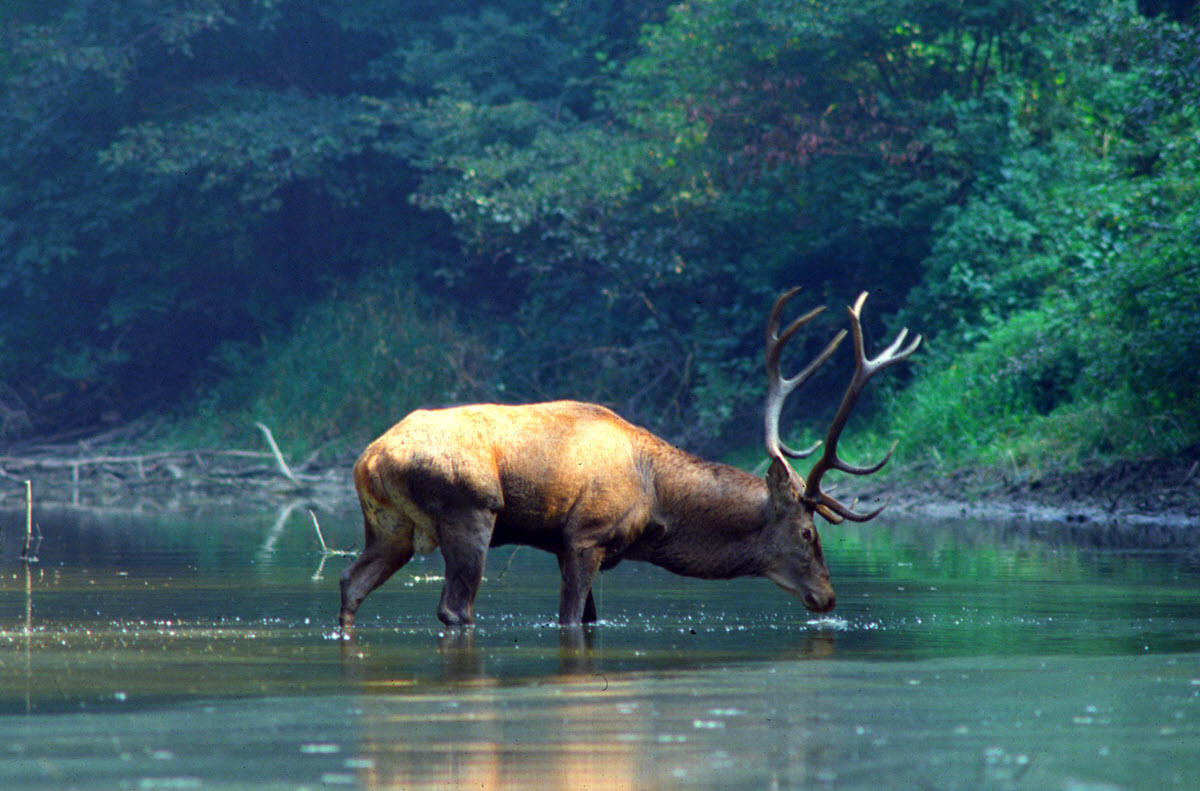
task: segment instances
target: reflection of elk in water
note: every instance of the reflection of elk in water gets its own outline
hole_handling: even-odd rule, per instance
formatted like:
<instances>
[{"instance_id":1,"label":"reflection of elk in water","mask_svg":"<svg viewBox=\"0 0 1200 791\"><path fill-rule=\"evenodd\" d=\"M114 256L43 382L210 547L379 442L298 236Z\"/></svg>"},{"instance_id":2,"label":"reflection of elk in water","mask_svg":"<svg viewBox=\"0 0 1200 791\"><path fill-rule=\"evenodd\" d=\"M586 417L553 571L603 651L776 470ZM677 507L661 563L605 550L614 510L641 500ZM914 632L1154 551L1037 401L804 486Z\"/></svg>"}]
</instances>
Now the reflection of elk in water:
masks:
<instances>
[{"instance_id":1,"label":"reflection of elk in water","mask_svg":"<svg viewBox=\"0 0 1200 791\"><path fill-rule=\"evenodd\" d=\"M448 625L470 624L489 546L522 543L557 555L562 575L558 622L569 625L597 620L591 587L596 574L626 559L647 561L681 575L714 579L753 575L766 577L797 596L813 612L828 612L836 602L813 519L817 513L831 522L871 520L882 509L860 514L821 490L821 479L830 469L863 476L879 470L888 458L869 468L849 465L836 456L837 441L863 388L873 374L911 355L921 338L901 350L905 331L876 359L866 360L860 318L865 292L849 310L856 368L826 437L823 452L803 481L784 457L803 458L815 451L795 452L780 442L779 419L785 399L829 358L847 333L843 329L805 369L789 379L782 376L779 356L791 336L823 309L814 309L780 331L782 311L797 289L777 299L768 319L766 354L769 387L766 405L766 448L772 460L765 480L735 468L695 458L598 405L566 401L518 406L478 405L412 413L367 447L355 465L354 478L365 520L365 551L342 575L341 626L349 631L362 600L419 552L441 548L447 570L437 616Z\"/></svg>"},{"instance_id":2,"label":"reflection of elk in water","mask_svg":"<svg viewBox=\"0 0 1200 791\"><path fill-rule=\"evenodd\" d=\"M713 778L728 777L728 770L714 773L714 764L731 760L779 781L764 780L763 786L789 788L839 768L838 758L816 734L826 732L831 709L838 703L828 692L832 664L802 660L827 658L834 653L834 632L819 629L801 630L790 638L773 633L756 651L766 664L752 661L733 673L739 681L731 687L723 661L714 661L711 643L695 651L670 639L648 646L640 668L605 668L614 664L630 665L626 648L586 644L589 628L563 628L521 644L522 669L491 661L507 651L505 636L467 628L443 630L436 639L442 662L440 674L423 680L399 674L388 653L351 651L343 655L357 682L353 719L359 735L352 760L357 788L396 791L435 789L574 789L617 791L715 786ZM766 720L746 714L762 710Z\"/></svg>"},{"instance_id":3,"label":"reflection of elk in water","mask_svg":"<svg viewBox=\"0 0 1200 791\"><path fill-rule=\"evenodd\" d=\"M353 706L358 737L353 762L358 788L397 791L436 789L584 789L591 791L623 791L714 786L713 778L729 777L728 770L714 772L714 763L732 760L765 776L762 786L790 788L839 769L838 758L816 734L827 731L831 707L838 708L826 682L834 665L801 660L830 657L834 649L832 632L800 630L793 645L775 635L758 655L783 663L748 663L731 688L727 670L716 670L710 646L696 652L663 642L650 647L643 670L598 672L610 657L602 644L593 649L569 644L594 630L566 628L521 645L525 660L553 662L555 638L560 641L560 673L532 670L532 675L488 672L488 658L505 651L503 636L482 636L474 629L447 629L437 636L443 675L426 682L400 676L386 654L350 652L346 655L359 672L360 689ZM618 647L611 657L627 663L627 651ZM666 662L669 672L645 672ZM765 720L746 714L764 709Z\"/></svg>"}]
</instances>

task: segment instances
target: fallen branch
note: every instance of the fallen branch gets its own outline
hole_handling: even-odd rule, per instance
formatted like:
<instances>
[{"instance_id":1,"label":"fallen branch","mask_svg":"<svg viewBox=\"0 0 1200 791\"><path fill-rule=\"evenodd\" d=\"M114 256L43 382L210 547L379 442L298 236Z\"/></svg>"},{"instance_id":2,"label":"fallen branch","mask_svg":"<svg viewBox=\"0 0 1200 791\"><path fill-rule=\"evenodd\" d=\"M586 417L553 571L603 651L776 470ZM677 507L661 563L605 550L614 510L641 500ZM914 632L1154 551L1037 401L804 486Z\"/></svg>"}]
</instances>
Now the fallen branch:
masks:
<instances>
[{"instance_id":1,"label":"fallen branch","mask_svg":"<svg viewBox=\"0 0 1200 791\"><path fill-rule=\"evenodd\" d=\"M305 486L296 477L287 464L276 442L270 429L264 424L257 421L254 425L262 432L275 458L282 475L298 487Z\"/></svg>"},{"instance_id":2,"label":"fallen branch","mask_svg":"<svg viewBox=\"0 0 1200 791\"><path fill-rule=\"evenodd\" d=\"M8 448L0 457L0 507L17 507L24 493L19 489L27 479L38 486L40 501L76 505L93 504L128 496L160 496L166 486L175 492L187 492L189 496L225 496L229 492L247 491L270 497L318 497L331 502L344 496L345 479L339 466L316 467L316 452L296 468L290 465L268 427L257 424L268 446L253 450L200 448L144 451L134 448L97 448L75 445L23 447L19 452Z\"/></svg>"},{"instance_id":3,"label":"fallen branch","mask_svg":"<svg viewBox=\"0 0 1200 791\"><path fill-rule=\"evenodd\" d=\"M116 466L132 465L144 472L146 466L158 463L167 463L205 456L259 459L271 458L272 454L259 451L231 450L191 450L158 452L133 455L104 455L63 458L56 457L66 454L57 454L53 458L26 456L0 456L0 464L20 469L39 469L47 471L65 469L75 471L84 467L118 465ZM5 477L14 478L13 474L5 471Z\"/></svg>"}]
</instances>

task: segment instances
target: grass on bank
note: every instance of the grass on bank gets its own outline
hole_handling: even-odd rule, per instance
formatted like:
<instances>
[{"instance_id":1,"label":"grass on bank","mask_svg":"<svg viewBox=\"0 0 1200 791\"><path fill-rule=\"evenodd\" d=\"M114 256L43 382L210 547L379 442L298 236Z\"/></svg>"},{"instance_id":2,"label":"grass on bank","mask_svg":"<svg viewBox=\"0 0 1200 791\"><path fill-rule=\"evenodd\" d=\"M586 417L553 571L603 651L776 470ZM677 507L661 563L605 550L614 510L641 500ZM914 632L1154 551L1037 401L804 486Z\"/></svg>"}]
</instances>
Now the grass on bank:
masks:
<instances>
[{"instance_id":1,"label":"grass on bank","mask_svg":"<svg viewBox=\"0 0 1200 791\"><path fill-rule=\"evenodd\" d=\"M1119 388L1108 390L1086 380L1081 352L1042 315L1032 312L1009 321L969 351L950 356L927 346L914 359L916 377L905 390L893 390L886 374L873 384L875 413L854 415L839 448L848 462L863 464L877 461L897 442L895 457L880 475L885 481L911 474L946 474L965 469L1001 470L1006 477L1029 478L1127 459L1138 459L1174 454L1200 443L1200 414ZM174 428L168 442L175 447L261 446L255 423L269 425L285 454L297 461L318 450L325 459L349 457L413 408L477 399L487 390L483 344L444 312L418 299L404 279L384 272L370 275L317 305L286 335L263 342L260 348L230 350L226 356L227 379L200 401L190 417ZM761 445L731 450L724 460L750 470L766 469ZM798 447L823 436L824 425L800 426L792 441Z\"/></svg>"},{"instance_id":2,"label":"grass on bank","mask_svg":"<svg viewBox=\"0 0 1200 791\"><path fill-rule=\"evenodd\" d=\"M922 363L916 378L908 389L890 396L877 420L884 433L899 440L897 454L906 464L948 471L959 469L1003 469L1026 479L1129 460L1170 456L1195 448L1200 440L1200 417L1183 399L1163 399L1158 392L1134 393L1127 382L1103 380L1090 371L1089 352L1078 339L1056 333L1041 314L1031 313L1015 317L969 351L950 357L932 352Z\"/></svg>"},{"instance_id":3,"label":"grass on bank","mask_svg":"<svg viewBox=\"0 0 1200 791\"><path fill-rule=\"evenodd\" d=\"M172 444L213 445L261 444L255 424L269 425L283 451L295 458L320 450L326 458L352 455L411 410L467 398L481 353L475 339L458 329L447 313L420 301L402 280L379 272L318 304L285 336L264 341L260 348L227 349L223 363L230 375L200 400L191 413L173 431Z\"/></svg>"}]
</instances>

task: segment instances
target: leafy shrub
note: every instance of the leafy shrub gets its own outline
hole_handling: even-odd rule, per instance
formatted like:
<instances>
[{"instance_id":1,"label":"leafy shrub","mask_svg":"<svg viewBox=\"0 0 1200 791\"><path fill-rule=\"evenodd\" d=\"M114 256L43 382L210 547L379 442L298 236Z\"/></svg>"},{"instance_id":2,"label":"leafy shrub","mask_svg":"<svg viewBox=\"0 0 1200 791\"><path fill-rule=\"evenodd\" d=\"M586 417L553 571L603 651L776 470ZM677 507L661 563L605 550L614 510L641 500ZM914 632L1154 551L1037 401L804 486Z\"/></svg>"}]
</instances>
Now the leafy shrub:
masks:
<instances>
[{"instance_id":1,"label":"leafy shrub","mask_svg":"<svg viewBox=\"0 0 1200 791\"><path fill-rule=\"evenodd\" d=\"M406 287L404 279L393 272L374 272L349 289L313 306L287 336L265 342L260 349L226 350L233 372L229 380L210 396L190 427L193 433L211 432L214 419L243 432L257 420L269 426L283 447L298 452L327 444L335 453L357 449L415 408L442 405L471 397L483 359L476 341L456 325L453 314Z\"/></svg>"},{"instance_id":2,"label":"leafy shrub","mask_svg":"<svg viewBox=\"0 0 1200 791\"><path fill-rule=\"evenodd\" d=\"M1171 454L1195 441L1198 429L1194 397L1171 396L1195 385L1176 376L1145 381L1141 387L1125 376L1102 379L1095 375L1097 359L1111 365L1136 366L1131 356L1117 355L1110 341L1100 339L1113 333L1091 322L1074 322L1080 307L1057 304L1052 307L1022 312L993 329L989 337L968 351L953 356L935 353L921 378L889 404L889 421L903 437L901 456L911 460L924 458L948 467L1015 464L1034 469L1071 469L1092 461Z\"/></svg>"},{"instance_id":3,"label":"leafy shrub","mask_svg":"<svg viewBox=\"0 0 1200 791\"><path fill-rule=\"evenodd\" d=\"M1021 456L1021 462L1031 462L1046 454L1048 463L1071 462L1100 449L1095 437L1086 437L1071 430L1059 432L1053 426L1076 422L1075 416L1096 406L1092 399L1077 400L1080 359L1075 336L1063 327L1062 312L1041 309L1025 311L994 328L989 337L970 350L953 356L936 352L924 375L890 407L894 421L904 423L905 455L929 457L952 466L977 461L998 463ZM1047 441L1057 435L1059 442Z\"/></svg>"}]
</instances>

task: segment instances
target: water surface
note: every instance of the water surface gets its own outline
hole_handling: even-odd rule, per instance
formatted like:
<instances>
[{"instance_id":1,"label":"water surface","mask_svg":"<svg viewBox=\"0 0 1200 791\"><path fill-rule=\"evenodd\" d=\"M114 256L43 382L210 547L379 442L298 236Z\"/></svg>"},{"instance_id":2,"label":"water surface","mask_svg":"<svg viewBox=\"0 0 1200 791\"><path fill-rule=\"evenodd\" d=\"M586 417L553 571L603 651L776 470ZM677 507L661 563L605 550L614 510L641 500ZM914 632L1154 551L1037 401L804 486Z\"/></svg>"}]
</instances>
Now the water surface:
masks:
<instances>
[{"instance_id":1,"label":"water surface","mask_svg":"<svg viewBox=\"0 0 1200 791\"><path fill-rule=\"evenodd\" d=\"M1161 533L1150 549L1136 549L1109 530L907 520L887 514L872 524L822 530L840 604L831 617L816 618L766 580L699 581L630 562L602 575L595 592L602 622L590 629L563 630L554 625L558 572L553 557L530 549L493 549L472 630L446 630L434 617L442 570L440 556L414 561L364 603L354 643L336 637L337 578L347 558L321 558L309 513L299 508L286 515L207 512L167 516L54 512L37 514L44 538L33 565L19 562L21 514L0 515L0 788L300 788L1125 789L1197 788L1200 783L1200 558L1186 533ZM324 514L320 524L331 546L355 547L360 527L353 514Z\"/></svg>"}]
</instances>

